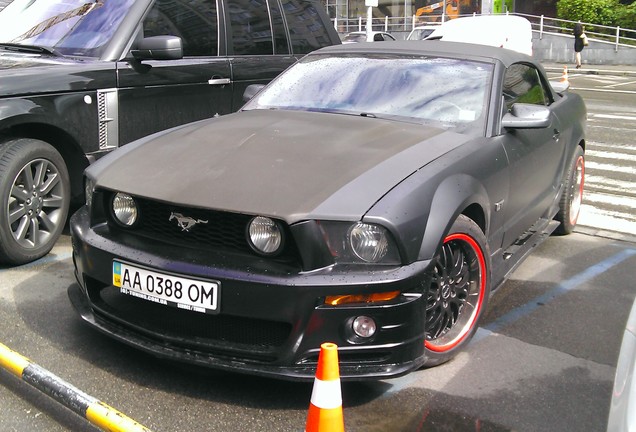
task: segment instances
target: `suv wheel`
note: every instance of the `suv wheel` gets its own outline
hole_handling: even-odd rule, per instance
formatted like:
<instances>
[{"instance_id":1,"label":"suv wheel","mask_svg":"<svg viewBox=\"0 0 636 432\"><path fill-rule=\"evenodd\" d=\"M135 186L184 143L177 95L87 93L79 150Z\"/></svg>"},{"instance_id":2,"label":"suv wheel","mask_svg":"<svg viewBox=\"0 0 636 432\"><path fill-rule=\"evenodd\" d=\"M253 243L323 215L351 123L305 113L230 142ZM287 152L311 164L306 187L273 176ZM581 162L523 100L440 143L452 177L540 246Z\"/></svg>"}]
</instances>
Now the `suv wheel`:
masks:
<instances>
[{"instance_id":1,"label":"suv wheel","mask_svg":"<svg viewBox=\"0 0 636 432\"><path fill-rule=\"evenodd\" d=\"M24 264L46 255L52 248L59 237L65 225L70 201L70 187L69 176L63 158L52 146L42 141L34 139L21 138L8 141L0 145L0 262L11 264Z\"/></svg>"}]
</instances>

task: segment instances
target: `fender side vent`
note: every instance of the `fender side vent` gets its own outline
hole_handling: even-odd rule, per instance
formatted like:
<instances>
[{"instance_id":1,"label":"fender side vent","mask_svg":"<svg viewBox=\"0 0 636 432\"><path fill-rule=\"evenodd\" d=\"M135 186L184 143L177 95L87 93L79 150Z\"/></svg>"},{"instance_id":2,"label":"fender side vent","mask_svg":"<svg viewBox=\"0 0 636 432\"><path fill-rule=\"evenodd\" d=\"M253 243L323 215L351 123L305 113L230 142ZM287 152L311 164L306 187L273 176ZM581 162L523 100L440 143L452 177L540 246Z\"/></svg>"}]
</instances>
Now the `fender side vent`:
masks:
<instances>
[{"instance_id":1,"label":"fender side vent","mask_svg":"<svg viewBox=\"0 0 636 432\"><path fill-rule=\"evenodd\" d=\"M114 89L108 89L98 90L97 93L99 128L99 150L106 150L118 147L118 91L115 87Z\"/></svg>"}]
</instances>

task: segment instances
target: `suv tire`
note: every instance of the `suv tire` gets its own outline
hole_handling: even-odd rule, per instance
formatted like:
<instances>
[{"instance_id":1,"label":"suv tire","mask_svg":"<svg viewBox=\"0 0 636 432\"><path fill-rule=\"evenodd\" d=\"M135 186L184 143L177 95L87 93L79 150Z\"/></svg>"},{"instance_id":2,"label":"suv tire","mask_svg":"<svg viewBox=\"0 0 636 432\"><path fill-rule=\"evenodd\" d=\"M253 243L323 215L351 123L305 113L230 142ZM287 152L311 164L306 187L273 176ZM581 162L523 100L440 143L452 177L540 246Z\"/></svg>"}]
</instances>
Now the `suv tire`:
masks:
<instances>
[{"instance_id":1,"label":"suv tire","mask_svg":"<svg viewBox=\"0 0 636 432\"><path fill-rule=\"evenodd\" d=\"M53 247L65 225L68 213L70 200L70 182L66 166L60 153L50 145L40 140L25 138L18 138L0 144L0 262L14 265L27 263L46 255Z\"/></svg>"}]
</instances>

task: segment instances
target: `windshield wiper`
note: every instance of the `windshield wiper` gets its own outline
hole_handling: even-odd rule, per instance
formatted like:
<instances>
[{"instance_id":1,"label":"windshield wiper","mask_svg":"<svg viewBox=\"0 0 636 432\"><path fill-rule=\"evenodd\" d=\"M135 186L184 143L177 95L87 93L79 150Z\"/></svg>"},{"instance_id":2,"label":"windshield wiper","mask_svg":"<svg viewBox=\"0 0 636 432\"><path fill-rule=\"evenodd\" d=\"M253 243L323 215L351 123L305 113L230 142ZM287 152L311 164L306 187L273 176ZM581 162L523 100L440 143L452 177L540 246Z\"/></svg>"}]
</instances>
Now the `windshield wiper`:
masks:
<instances>
[{"instance_id":1,"label":"windshield wiper","mask_svg":"<svg viewBox=\"0 0 636 432\"><path fill-rule=\"evenodd\" d=\"M48 54L54 56L60 56L60 54L51 48L39 46L31 45L25 45L13 43L0 43L0 48L9 51L21 52L25 53Z\"/></svg>"}]
</instances>

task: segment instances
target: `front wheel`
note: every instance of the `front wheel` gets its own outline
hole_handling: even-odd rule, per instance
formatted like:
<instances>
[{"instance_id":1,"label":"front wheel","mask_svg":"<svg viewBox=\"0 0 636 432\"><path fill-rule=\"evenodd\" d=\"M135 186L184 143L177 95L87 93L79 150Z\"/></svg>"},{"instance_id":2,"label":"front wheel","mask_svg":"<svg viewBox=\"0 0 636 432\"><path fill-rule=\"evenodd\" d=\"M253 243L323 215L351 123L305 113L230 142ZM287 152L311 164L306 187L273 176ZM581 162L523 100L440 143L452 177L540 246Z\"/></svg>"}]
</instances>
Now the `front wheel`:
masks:
<instances>
[{"instance_id":1,"label":"front wheel","mask_svg":"<svg viewBox=\"0 0 636 432\"><path fill-rule=\"evenodd\" d=\"M568 234L572 233L577 223L581 208L584 184L585 165L584 150L578 145L573 156L564 177L564 189L560 200L558 213L555 218L561 223L556 231L559 234Z\"/></svg>"},{"instance_id":2,"label":"front wheel","mask_svg":"<svg viewBox=\"0 0 636 432\"><path fill-rule=\"evenodd\" d=\"M0 144L0 262L17 265L29 262L46 255L52 248L59 237L65 225L70 201L70 182L66 166L62 157L52 146L42 141L34 139L20 138Z\"/></svg>"},{"instance_id":3,"label":"front wheel","mask_svg":"<svg viewBox=\"0 0 636 432\"><path fill-rule=\"evenodd\" d=\"M477 329L479 320L486 307L490 289L489 278L489 255L484 234L474 221L461 215L453 225L449 234L445 237L441 249L435 257L426 293L425 352L427 359L425 366L434 366L452 359L471 339Z\"/></svg>"}]
</instances>

